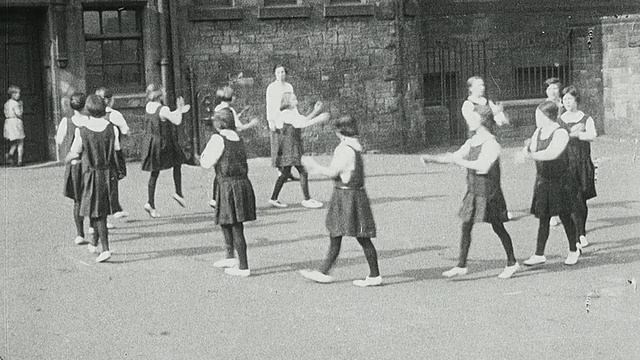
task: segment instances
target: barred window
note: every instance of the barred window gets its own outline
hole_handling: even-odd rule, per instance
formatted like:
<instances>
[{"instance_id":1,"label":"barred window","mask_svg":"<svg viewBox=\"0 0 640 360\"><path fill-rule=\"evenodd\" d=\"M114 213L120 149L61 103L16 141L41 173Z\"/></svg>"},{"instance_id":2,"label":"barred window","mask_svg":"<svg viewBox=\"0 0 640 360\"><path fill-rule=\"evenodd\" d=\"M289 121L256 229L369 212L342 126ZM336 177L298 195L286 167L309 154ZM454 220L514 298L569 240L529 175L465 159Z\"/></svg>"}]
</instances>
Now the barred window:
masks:
<instances>
[{"instance_id":1,"label":"barred window","mask_svg":"<svg viewBox=\"0 0 640 360\"><path fill-rule=\"evenodd\" d=\"M264 5L265 7L270 6L292 5L297 5L297 0L264 0Z\"/></svg>"},{"instance_id":2,"label":"barred window","mask_svg":"<svg viewBox=\"0 0 640 360\"><path fill-rule=\"evenodd\" d=\"M569 81L569 75L566 70L564 65L555 64L555 65L524 67L514 69L514 76L515 82L514 86L515 90L515 98L520 99L539 98L544 97L545 86L544 83L549 78L554 77L559 78L564 87Z\"/></svg>"},{"instance_id":3,"label":"barred window","mask_svg":"<svg viewBox=\"0 0 640 360\"><path fill-rule=\"evenodd\" d=\"M86 75L87 88L89 92L99 87L104 86L123 92L137 90L144 85L144 67L142 21L142 9L126 9L121 7L114 9L85 10L83 14L84 20Z\"/></svg>"}]
</instances>

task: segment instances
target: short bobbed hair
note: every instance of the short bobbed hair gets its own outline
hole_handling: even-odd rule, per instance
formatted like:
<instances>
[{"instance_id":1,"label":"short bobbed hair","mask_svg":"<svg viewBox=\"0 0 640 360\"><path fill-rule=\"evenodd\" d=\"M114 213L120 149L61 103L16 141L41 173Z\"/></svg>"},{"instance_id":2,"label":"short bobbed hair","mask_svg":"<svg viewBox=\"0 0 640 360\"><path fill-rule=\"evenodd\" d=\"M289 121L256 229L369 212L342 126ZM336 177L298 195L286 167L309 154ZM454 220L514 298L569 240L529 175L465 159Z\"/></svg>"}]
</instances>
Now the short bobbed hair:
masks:
<instances>
[{"instance_id":1,"label":"short bobbed hair","mask_svg":"<svg viewBox=\"0 0 640 360\"><path fill-rule=\"evenodd\" d=\"M574 97L576 102L579 104L581 100L580 92L579 91L576 86L572 85L565 87L562 92L562 94L563 96L567 94L569 94Z\"/></svg>"},{"instance_id":2,"label":"short bobbed hair","mask_svg":"<svg viewBox=\"0 0 640 360\"><path fill-rule=\"evenodd\" d=\"M219 88L216 92L216 96L219 101L230 102L233 100L234 91L232 87L228 86L223 86L225 87Z\"/></svg>"},{"instance_id":3,"label":"short bobbed hair","mask_svg":"<svg viewBox=\"0 0 640 360\"><path fill-rule=\"evenodd\" d=\"M111 100L113 97L113 92L105 87L99 87L95 92L95 94L105 99L106 100Z\"/></svg>"},{"instance_id":4,"label":"short bobbed hair","mask_svg":"<svg viewBox=\"0 0 640 360\"><path fill-rule=\"evenodd\" d=\"M224 108L219 110L214 113L213 120L213 124L216 129L221 130L230 130L235 131L236 129L235 120L234 116L232 112L229 108Z\"/></svg>"},{"instance_id":5,"label":"short bobbed hair","mask_svg":"<svg viewBox=\"0 0 640 360\"><path fill-rule=\"evenodd\" d=\"M71 109L78 111L82 111L85 107L86 101L87 98L85 94L80 92L76 92L71 95L70 100L70 105Z\"/></svg>"},{"instance_id":6,"label":"short bobbed hair","mask_svg":"<svg viewBox=\"0 0 640 360\"><path fill-rule=\"evenodd\" d=\"M160 101L163 95L163 89L155 84L149 84L146 89L146 93L147 101Z\"/></svg>"},{"instance_id":7,"label":"short bobbed hair","mask_svg":"<svg viewBox=\"0 0 640 360\"><path fill-rule=\"evenodd\" d=\"M559 109L556 103L552 101L546 101L542 103L536 108L540 111L551 120L555 122L557 120Z\"/></svg>"},{"instance_id":8,"label":"short bobbed hair","mask_svg":"<svg viewBox=\"0 0 640 360\"><path fill-rule=\"evenodd\" d=\"M103 98L97 95L93 94L87 97L85 104L85 109L90 116L98 118L105 116L106 112L106 106Z\"/></svg>"},{"instance_id":9,"label":"short bobbed hair","mask_svg":"<svg viewBox=\"0 0 640 360\"><path fill-rule=\"evenodd\" d=\"M342 116L335 121L333 125L336 131L340 134L344 136L351 137L355 137L359 136L359 131L357 121L353 118L349 116Z\"/></svg>"},{"instance_id":10,"label":"short bobbed hair","mask_svg":"<svg viewBox=\"0 0 640 360\"><path fill-rule=\"evenodd\" d=\"M11 96L16 93L19 93L21 90L18 86L14 85L10 85L8 88L7 92L9 96Z\"/></svg>"}]
</instances>

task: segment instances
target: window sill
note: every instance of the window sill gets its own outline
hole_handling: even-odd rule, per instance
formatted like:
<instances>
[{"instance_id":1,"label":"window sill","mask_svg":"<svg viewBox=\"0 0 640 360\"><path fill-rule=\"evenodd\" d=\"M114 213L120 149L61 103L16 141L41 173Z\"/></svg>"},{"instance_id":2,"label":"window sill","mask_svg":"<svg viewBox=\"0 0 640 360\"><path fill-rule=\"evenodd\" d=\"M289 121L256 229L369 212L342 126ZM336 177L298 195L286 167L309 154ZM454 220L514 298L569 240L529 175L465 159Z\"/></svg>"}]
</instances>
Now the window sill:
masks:
<instances>
[{"instance_id":1,"label":"window sill","mask_svg":"<svg viewBox=\"0 0 640 360\"><path fill-rule=\"evenodd\" d=\"M374 16L375 12L375 6L372 4L367 4L355 3L353 4L325 5L324 8L324 17L344 17L367 16Z\"/></svg>"},{"instance_id":2,"label":"window sill","mask_svg":"<svg viewBox=\"0 0 640 360\"><path fill-rule=\"evenodd\" d=\"M144 108L147 102L146 97L146 93L124 93L120 94L114 94L114 109L123 109Z\"/></svg>"},{"instance_id":3,"label":"window sill","mask_svg":"<svg viewBox=\"0 0 640 360\"><path fill-rule=\"evenodd\" d=\"M283 5L285 6L277 6L259 7L259 13L258 18L263 19L275 19L298 18L309 18L311 15L311 6L299 6L293 5L289 6Z\"/></svg>"},{"instance_id":4,"label":"window sill","mask_svg":"<svg viewBox=\"0 0 640 360\"><path fill-rule=\"evenodd\" d=\"M189 8L188 19L191 21L215 21L238 20L242 20L243 14L242 9L233 7L231 8L225 8L206 6L198 6Z\"/></svg>"}]
</instances>

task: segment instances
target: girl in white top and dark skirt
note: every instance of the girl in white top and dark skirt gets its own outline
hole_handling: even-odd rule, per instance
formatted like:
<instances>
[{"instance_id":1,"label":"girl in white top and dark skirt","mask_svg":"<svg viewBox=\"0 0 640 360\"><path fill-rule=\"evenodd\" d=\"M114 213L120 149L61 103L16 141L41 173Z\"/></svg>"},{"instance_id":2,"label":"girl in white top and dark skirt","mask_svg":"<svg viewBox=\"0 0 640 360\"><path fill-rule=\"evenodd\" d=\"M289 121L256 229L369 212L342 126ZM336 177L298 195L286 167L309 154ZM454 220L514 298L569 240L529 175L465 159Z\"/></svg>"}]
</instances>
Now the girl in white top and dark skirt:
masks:
<instances>
[{"instance_id":1,"label":"girl in white top and dark skirt","mask_svg":"<svg viewBox=\"0 0 640 360\"><path fill-rule=\"evenodd\" d=\"M169 107L164 105L166 98L165 90L152 84L147 87L147 96L145 132L142 143L142 170L151 172L148 184L148 202L143 206L152 218L159 217L155 205L155 190L160 171L173 168L173 175L175 190L173 197L181 207L185 207L185 200L182 193L182 187L181 166L187 159L178 142L177 126L182 123L182 114L190 111L190 105L185 105L182 96L176 99L177 107L175 111L170 111Z\"/></svg>"},{"instance_id":2,"label":"girl in white top and dark skirt","mask_svg":"<svg viewBox=\"0 0 640 360\"><path fill-rule=\"evenodd\" d=\"M67 158L68 162L76 161L81 155L82 159L83 187L79 215L89 217L92 226L95 230L92 240L88 245L89 251L93 253L97 253L97 243L99 238L102 245L102 251L96 259L97 262L103 262L111 257L108 240L107 216L118 211L117 194L118 169L116 151L120 150L119 137L119 132L117 127L105 119L105 104L102 98L97 95L91 95L87 98L85 108L89 115L89 117L84 126L75 130L75 137Z\"/></svg>"},{"instance_id":3,"label":"girl in white top and dark skirt","mask_svg":"<svg viewBox=\"0 0 640 360\"><path fill-rule=\"evenodd\" d=\"M215 197L217 205L215 209L215 223L221 226L225 241L226 249L226 257L214 263L213 266L219 268L225 268L224 273L231 275L245 277L250 275L247 257L247 247L244 235L244 222L256 220L255 194L252 185L248 178L248 169L246 151L242 140L235 131L234 117L231 111L227 108L216 112L213 119L214 125L218 133L213 135L207 144L200 158L200 163L203 168L215 168L217 182ZM237 259L234 257L237 252Z\"/></svg>"},{"instance_id":4,"label":"girl in white top and dark skirt","mask_svg":"<svg viewBox=\"0 0 640 360\"><path fill-rule=\"evenodd\" d=\"M76 229L76 237L74 241L77 245L86 244L84 228L84 217L80 215L80 207L83 190L82 167L81 161L75 161L72 163L67 163L65 170L63 192L65 197L72 199L74 201L73 216ZM88 120L88 116L80 112L84 110L86 99L85 93L73 93L70 98L70 105L73 115L61 119L56 136L56 143L62 147L61 152L68 155L75 137L76 130L84 126Z\"/></svg>"},{"instance_id":5,"label":"girl in white top and dark skirt","mask_svg":"<svg viewBox=\"0 0 640 360\"><path fill-rule=\"evenodd\" d=\"M299 113L297 108L298 102L296 95L292 93L284 93L281 105L281 112L277 119L277 123L276 127L279 131L278 152L275 161L276 166L282 170L276 182L269 204L274 207L283 208L288 206L277 199L283 186L290 177L292 167L296 168L300 175L300 184L303 192L304 200L301 202L302 206L309 208L318 208L322 207L322 203L311 198L309 194L308 179L308 175L301 162L302 155L304 154L304 149L302 137L302 129L329 119L329 114L325 113L317 115L321 110L322 106L322 102L317 102L312 113L305 117Z\"/></svg>"},{"instance_id":6,"label":"girl in white top and dark skirt","mask_svg":"<svg viewBox=\"0 0 640 360\"><path fill-rule=\"evenodd\" d=\"M570 135L557 122L558 106L550 101L546 101L536 108L536 124L537 128L525 150L536 163L536 177L532 202L531 211L539 220L536 251L524 264L530 266L544 263L547 259L544 255L545 248L549 235L549 219L553 216L559 216L563 225L569 244L569 253L565 261L567 265L575 265L580 254L576 244L578 239L575 218L576 206L580 201L577 180L570 170L567 149Z\"/></svg>"},{"instance_id":7,"label":"girl in white top and dark skirt","mask_svg":"<svg viewBox=\"0 0 640 360\"><path fill-rule=\"evenodd\" d=\"M507 265L498 277L502 279L508 279L519 269L519 265L516 261L511 238L503 224L508 221L507 207L501 188L500 152L501 148L494 135L496 126L506 123L502 108L484 97L485 88L483 78L473 76L467 82L470 95L463 105L462 112L467 124L469 132L473 135L456 153L433 157L426 155L422 157L423 162L432 161L447 163L454 163L467 169L467 189L459 214L463 222L458 265L442 274L445 278L468 274L467 257L471 242L471 234L474 224L483 222L490 223L493 230L500 239L507 256Z\"/></svg>"},{"instance_id":8,"label":"girl in white top and dark skirt","mask_svg":"<svg viewBox=\"0 0 640 360\"><path fill-rule=\"evenodd\" d=\"M333 160L328 168L320 165L310 158L304 160L306 168L312 173L316 173L334 179L334 188L326 219L326 224L330 237L330 247L324 262L319 270L303 270L299 273L306 278L321 283L330 283L334 279L328 275L339 254L343 236L355 237L362 247L369 266L369 275L363 280L354 280L354 285L362 287L382 285L382 280L379 270L377 252L371 240L376 237L376 228L368 196L365 190L365 179L362 155L362 147L358 140L359 133L356 121L349 117L342 117L335 124L337 136L342 140L335 150Z\"/></svg>"}]
</instances>

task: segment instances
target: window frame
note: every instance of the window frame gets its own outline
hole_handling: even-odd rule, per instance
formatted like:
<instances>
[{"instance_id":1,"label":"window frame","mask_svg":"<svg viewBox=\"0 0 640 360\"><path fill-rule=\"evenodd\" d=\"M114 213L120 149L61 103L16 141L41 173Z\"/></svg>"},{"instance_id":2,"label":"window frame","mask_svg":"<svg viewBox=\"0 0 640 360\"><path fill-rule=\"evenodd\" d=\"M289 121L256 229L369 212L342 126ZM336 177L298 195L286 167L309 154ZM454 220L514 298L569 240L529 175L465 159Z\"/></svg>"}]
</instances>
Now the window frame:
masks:
<instances>
[{"instance_id":1,"label":"window frame","mask_svg":"<svg viewBox=\"0 0 640 360\"><path fill-rule=\"evenodd\" d=\"M90 68L100 68L102 80L100 84L92 84L88 81L89 76L85 75L85 80L88 91L93 87L97 88L103 86L109 87L113 92L122 93L139 92L140 88L145 86L146 82L145 76L144 21L144 7L136 6L109 5L111 6L85 6L82 10L82 29L84 38L85 54L85 68L86 74L90 73ZM137 40L137 51L138 55L136 61L106 61L103 47L106 41L114 41L118 42L120 47L123 40ZM131 31L107 33L104 32L103 13L109 11L118 13L118 32L122 27L122 18L121 11L133 11L135 18L135 31ZM86 33L86 14L91 12L97 12L98 16L100 33L96 34ZM100 63L90 63L86 57L87 51L87 43L94 42L100 44ZM124 83L125 76L122 72L125 66L134 66L138 67L139 77L135 83ZM118 66L120 69L120 78L117 83L109 83L105 80L107 75L105 69L109 66Z\"/></svg>"}]
</instances>

